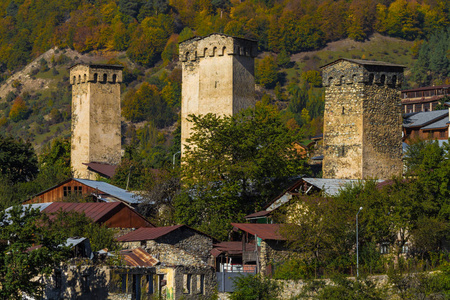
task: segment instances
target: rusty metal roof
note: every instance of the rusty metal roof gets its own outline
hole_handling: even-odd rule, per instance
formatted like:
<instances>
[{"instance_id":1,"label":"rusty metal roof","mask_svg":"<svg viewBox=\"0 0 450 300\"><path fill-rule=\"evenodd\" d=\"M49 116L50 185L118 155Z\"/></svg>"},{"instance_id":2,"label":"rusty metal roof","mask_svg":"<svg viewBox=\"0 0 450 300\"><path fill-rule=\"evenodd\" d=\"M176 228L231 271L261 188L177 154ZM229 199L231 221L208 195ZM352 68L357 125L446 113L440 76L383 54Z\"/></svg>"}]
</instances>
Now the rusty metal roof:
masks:
<instances>
[{"instance_id":1,"label":"rusty metal roof","mask_svg":"<svg viewBox=\"0 0 450 300\"><path fill-rule=\"evenodd\" d=\"M211 238L213 242L217 242L217 239L209 235L190 227L186 225L175 225L173 226L159 227L155 227L151 228L149 227L143 228L143 227L129 233L118 238L118 241L124 242L139 241L154 240L180 228L185 228L192 231L197 232L197 233Z\"/></svg>"},{"instance_id":2,"label":"rusty metal roof","mask_svg":"<svg viewBox=\"0 0 450 300\"><path fill-rule=\"evenodd\" d=\"M223 253L227 253L229 255L237 255L242 254L242 241L230 241L228 242L224 242L218 243L213 245L213 249L211 250L211 254L216 257L221 254ZM255 249L255 244L246 243L246 251L254 251Z\"/></svg>"},{"instance_id":3,"label":"rusty metal roof","mask_svg":"<svg viewBox=\"0 0 450 300\"><path fill-rule=\"evenodd\" d=\"M121 253L123 255L125 263L127 266L138 267L152 267L158 264L160 260L158 260L152 256L142 248L135 248L137 249L129 250L122 250Z\"/></svg>"},{"instance_id":4,"label":"rusty metal roof","mask_svg":"<svg viewBox=\"0 0 450 300\"><path fill-rule=\"evenodd\" d=\"M282 224L260 224L238 223L231 223L231 225L241 230L257 236L258 237L264 240L286 240L286 238L282 236L279 232L281 225Z\"/></svg>"},{"instance_id":5,"label":"rusty metal roof","mask_svg":"<svg viewBox=\"0 0 450 300\"><path fill-rule=\"evenodd\" d=\"M140 228L134 231L122 236L118 238L118 241L123 242L139 241L152 240L156 239L182 227L187 225L177 225L173 226L160 227L150 228Z\"/></svg>"},{"instance_id":6,"label":"rusty metal roof","mask_svg":"<svg viewBox=\"0 0 450 300\"><path fill-rule=\"evenodd\" d=\"M107 177L110 178L114 176L117 168L118 166L102 163L94 162L90 162L88 163L82 163L85 165L90 169Z\"/></svg>"},{"instance_id":7,"label":"rusty metal roof","mask_svg":"<svg viewBox=\"0 0 450 300\"><path fill-rule=\"evenodd\" d=\"M250 214L244 217L247 219L255 218L259 217L263 217L268 215L272 213L272 211L268 211L264 210L265 211L260 211Z\"/></svg>"},{"instance_id":8,"label":"rusty metal roof","mask_svg":"<svg viewBox=\"0 0 450 300\"><path fill-rule=\"evenodd\" d=\"M126 205L120 202L104 203L73 203L55 202L50 205L46 207L43 211L48 214L54 214L61 210L63 211L67 211L83 213L89 218L96 222L101 222L105 216L110 215L119 210L121 206L126 207Z\"/></svg>"}]
</instances>

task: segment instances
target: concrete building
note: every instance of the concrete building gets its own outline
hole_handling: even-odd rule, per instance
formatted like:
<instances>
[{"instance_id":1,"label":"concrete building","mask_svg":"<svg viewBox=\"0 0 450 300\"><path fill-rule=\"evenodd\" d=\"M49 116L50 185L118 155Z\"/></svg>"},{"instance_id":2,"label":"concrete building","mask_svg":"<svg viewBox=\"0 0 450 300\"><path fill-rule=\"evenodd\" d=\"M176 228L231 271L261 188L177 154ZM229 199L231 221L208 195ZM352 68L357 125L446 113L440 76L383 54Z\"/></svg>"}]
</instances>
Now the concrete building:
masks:
<instances>
[{"instance_id":1,"label":"concrete building","mask_svg":"<svg viewBox=\"0 0 450 300\"><path fill-rule=\"evenodd\" d=\"M93 162L112 165L116 165L120 163L121 157L121 119L120 96L120 84L122 81L122 66L108 65L99 65L77 64L70 68L70 82L72 86L72 114L71 157L71 166L75 177L85 179L94 179L98 176L95 172L88 170L87 164Z\"/></svg>"},{"instance_id":2,"label":"concrete building","mask_svg":"<svg viewBox=\"0 0 450 300\"><path fill-rule=\"evenodd\" d=\"M402 83L404 66L382 62L350 59L340 59L322 67L322 77L325 90L324 133L323 145L324 149L323 170L323 178L348 179L356 179L371 178L386 179L402 172L402 127L401 104L398 89Z\"/></svg>"},{"instance_id":3,"label":"concrete building","mask_svg":"<svg viewBox=\"0 0 450 300\"><path fill-rule=\"evenodd\" d=\"M254 105L255 101L254 58L257 54L257 42L250 40L232 37L224 34L212 34L205 37L195 37L180 43L179 48L180 61L182 62L182 73L181 144L181 156L184 152L186 141L191 136L192 124L186 120L190 114L197 115L204 115L211 113L218 115L233 115L241 110Z\"/></svg>"}]
</instances>

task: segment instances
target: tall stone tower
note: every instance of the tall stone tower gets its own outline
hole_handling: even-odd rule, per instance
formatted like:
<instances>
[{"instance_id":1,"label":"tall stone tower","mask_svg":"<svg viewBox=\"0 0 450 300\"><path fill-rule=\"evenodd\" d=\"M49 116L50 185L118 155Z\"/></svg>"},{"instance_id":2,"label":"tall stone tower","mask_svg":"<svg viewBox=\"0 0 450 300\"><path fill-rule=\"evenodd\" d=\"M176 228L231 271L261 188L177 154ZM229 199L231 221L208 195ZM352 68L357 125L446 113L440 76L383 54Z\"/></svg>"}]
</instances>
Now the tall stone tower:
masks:
<instances>
[{"instance_id":1,"label":"tall stone tower","mask_svg":"<svg viewBox=\"0 0 450 300\"><path fill-rule=\"evenodd\" d=\"M120 96L120 84L122 80L122 66L109 65L77 64L70 68L70 82L72 86L72 124L71 147L71 165L75 177L86 179L95 179L95 174L88 170L85 164L93 162L114 165L119 164L121 159L121 119Z\"/></svg>"},{"instance_id":2,"label":"tall stone tower","mask_svg":"<svg viewBox=\"0 0 450 300\"><path fill-rule=\"evenodd\" d=\"M401 101L398 95L398 89L402 84L404 66L382 62L350 59L340 59L322 67L323 84L325 88L324 136L323 143L324 147L323 178L357 179L370 178L386 179L402 173L402 128Z\"/></svg>"},{"instance_id":3,"label":"tall stone tower","mask_svg":"<svg viewBox=\"0 0 450 300\"><path fill-rule=\"evenodd\" d=\"M182 157L187 140L190 136L193 125L185 119L191 114L200 115L211 113L218 115L233 115L241 110L254 105L255 99L254 58L257 54L257 45L256 41L228 36L224 34L212 34L205 37L195 37L179 44L179 54L182 65L181 145Z\"/></svg>"}]
</instances>

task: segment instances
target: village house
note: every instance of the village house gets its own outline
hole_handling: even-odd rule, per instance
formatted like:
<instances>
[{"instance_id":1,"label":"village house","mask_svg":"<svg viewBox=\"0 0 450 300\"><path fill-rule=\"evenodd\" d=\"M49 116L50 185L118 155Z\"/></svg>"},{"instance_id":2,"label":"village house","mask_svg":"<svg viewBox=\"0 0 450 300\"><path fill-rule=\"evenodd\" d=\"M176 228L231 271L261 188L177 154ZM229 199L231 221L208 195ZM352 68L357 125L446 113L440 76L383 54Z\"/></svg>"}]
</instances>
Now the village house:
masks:
<instances>
[{"instance_id":1,"label":"village house","mask_svg":"<svg viewBox=\"0 0 450 300\"><path fill-rule=\"evenodd\" d=\"M141 197L134 193L120 188L108 183L101 181L97 181L85 179L72 178L64 181L54 186L35 195L28 200L22 203L24 204L58 202L66 202L70 200L74 201L78 198L83 198L89 202L121 202L131 207L137 207L141 201Z\"/></svg>"},{"instance_id":2,"label":"village house","mask_svg":"<svg viewBox=\"0 0 450 300\"><path fill-rule=\"evenodd\" d=\"M402 111L403 113L424 112L433 111L437 106L443 97L450 96L450 85L446 85L432 86L418 88L414 89L402 90L401 95Z\"/></svg>"},{"instance_id":3,"label":"village house","mask_svg":"<svg viewBox=\"0 0 450 300\"><path fill-rule=\"evenodd\" d=\"M448 108L443 110L417 112L405 114L403 118L403 139L407 144L418 140L447 140L449 137L448 133L449 119L449 112Z\"/></svg>"}]
</instances>

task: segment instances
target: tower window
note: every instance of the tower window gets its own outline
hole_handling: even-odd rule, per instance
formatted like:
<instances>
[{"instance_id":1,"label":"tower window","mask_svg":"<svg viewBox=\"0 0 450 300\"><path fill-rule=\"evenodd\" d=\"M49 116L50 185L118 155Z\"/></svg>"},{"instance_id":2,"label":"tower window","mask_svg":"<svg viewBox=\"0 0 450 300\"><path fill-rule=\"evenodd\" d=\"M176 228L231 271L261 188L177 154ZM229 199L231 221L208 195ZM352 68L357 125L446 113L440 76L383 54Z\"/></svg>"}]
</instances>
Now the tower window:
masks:
<instances>
[{"instance_id":1,"label":"tower window","mask_svg":"<svg viewBox=\"0 0 450 300\"><path fill-rule=\"evenodd\" d=\"M116 83L117 77L117 76L115 73L112 77L112 83Z\"/></svg>"},{"instance_id":2,"label":"tower window","mask_svg":"<svg viewBox=\"0 0 450 300\"><path fill-rule=\"evenodd\" d=\"M396 75L393 75L392 80L392 86L394 86L395 87L397 83L397 79Z\"/></svg>"},{"instance_id":3,"label":"tower window","mask_svg":"<svg viewBox=\"0 0 450 300\"><path fill-rule=\"evenodd\" d=\"M345 107L342 107L342 114L345 114Z\"/></svg>"},{"instance_id":4,"label":"tower window","mask_svg":"<svg viewBox=\"0 0 450 300\"><path fill-rule=\"evenodd\" d=\"M103 74L103 83L106 83L107 81L107 74L105 74L107 73Z\"/></svg>"},{"instance_id":5,"label":"tower window","mask_svg":"<svg viewBox=\"0 0 450 300\"><path fill-rule=\"evenodd\" d=\"M86 74L84 74L84 78L83 82L85 83L87 78Z\"/></svg>"},{"instance_id":6,"label":"tower window","mask_svg":"<svg viewBox=\"0 0 450 300\"><path fill-rule=\"evenodd\" d=\"M345 78L343 75L340 77L339 84L341 84L341 85L345 83Z\"/></svg>"},{"instance_id":7,"label":"tower window","mask_svg":"<svg viewBox=\"0 0 450 300\"><path fill-rule=\"evenodd\" d=\"M212 56L215 56L217 51L217 47L214 47L212 53L211 57Z\"/></svg>"},{"instance_id":8,"label":"tower window","mask_svg":"<svg viewBox=\"0 0 450 300\"><path fill-rule=\"evenodd\" d=\"M331 86L333 81L333 77L329 77L328 81L328 85Z\"/></svg>"},{"instance_id":9,"label":"tower window","mask_svg":"<svg viewBox=\"0 0 450 300\"><path fill-rule=\"evenodd\" d=\"M98 79L98 74L96 73L95 72L93 82L96 83L97 83Z\"/></svg>"},{"instance_id":10,"label":"tower window","mask_svg":"<svg viewBox=\"0 0 450 300\"><path fill-rule=\"evenodd\" d=\"M373 84L374 80L374 74L371 73L369 76L369 84Z\"/></svg>"},{"instance_id":11,"label":"tower window","mask_svg":"<svg viewBox=\"0 0 450 300\"><path fill-rule=\"evenodd\" d=\"M225 45L222 49L222 55L221 53L222 57L225 53L226 49Z\"/></svg>"},{"instance_id":12,"label":"tower window","mask_svg":"<svg viewBox=\"0 0 450 300\"><path fill-rule=\"evenodd\" d=\"M73 84L76 84L76 76L73 76Z\"/></svg>"},{"instance_id":13,"label":"tower window","mask_svg":"<svg viewBox=\"0 0 450 300\"><path fill-rule=\"evenodd\" d=\"M78 78L78 84L82 83L81 82L81 75L79 75Z\"/></svg>"},{"instance_id":14,"label":"tower window","mask_svg":"<svg viewBox=\"0 0 450 300\"><path fill-rule=\"evenodd\" d=\"M386 77L383 73L383 75L381 75L380 80L380 84L383 85L385 84Z\"/></svg>"},{"instance_id":15,"label":"tower window","mask_svg":"<svg viewBox=\"0 0 450 300\"><path fill-rule=\"evenodd\" d=\"M191 53L187 52L186 51L185 58L186 61L189 60L189 54Z\"/></svg>"},{"instance_id":16,"label":"tower window","mask_svg":"<svg viewBox=\"0 0 450 300\"><path fill-rule=\"evenodd\" d=\"M203 57L207 57L207 53L208 49L206 48L204 48L203 55Z\"/></svg>"}]
</instances>

